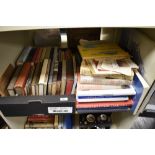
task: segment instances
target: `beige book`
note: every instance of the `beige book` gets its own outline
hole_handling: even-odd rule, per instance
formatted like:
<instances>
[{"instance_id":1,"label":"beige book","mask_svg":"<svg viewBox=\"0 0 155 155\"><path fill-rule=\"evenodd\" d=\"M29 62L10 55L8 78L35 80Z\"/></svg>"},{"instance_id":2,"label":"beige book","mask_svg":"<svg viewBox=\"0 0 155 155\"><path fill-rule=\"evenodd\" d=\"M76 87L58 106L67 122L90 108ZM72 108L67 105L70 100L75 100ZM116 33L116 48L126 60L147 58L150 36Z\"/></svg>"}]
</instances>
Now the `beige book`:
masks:
<instances>
[{"instance_id":1,"label":"beige book","mask_svg":"<svg viewBox=\"0 0 155 155\"><path fill-rule=\"evenodd\" d=\"M60 116L56 115L54 117L54 128L57 129L58 129L59 123L59 117Z\"/></svg>"},{"instance_id":2,"label":"beige book","mask_svg":"<svg viewBox=\"0 0 155 155\"><path fill-rule=\"evenodd\" d=\"M39 93L39 89L38 82L39 84L40 75L42 67L42 63L38 63L35 68L35 69L32 81L31 86L32 95L34 96L37 95L38 97Z\"/></svg>"},{"instance_id":3,"label":"beige book","mask_svg":"<svg viewBox=\"0 0 155 155\"><path fill-rule=\"evenodd\" d=\"M44 86L44 95L48 95L46 93L47 91L47 87L49 74L51 61L49 58L48 63L45 77Z\"/></svg>"},{"instance_id":4,"label":"beige book","mask_svg":"<svg viewBox=\"0 0 155 155\"><path fill-rule=\"evenodd\" d=\"M51 60L51 65L49 74L48 85L48 94L52 95L52 86L53 80L54 70L54 66L57 55L58 51L57 52L57 47L54 48L53 60Z\"/></svg>"},{"instance_id":5,"label":"beige book","mask_svg":"<svg viewBox=\"0 0 155 155\"><path fill-rule=\"evenodd\" d=\"M26 123L25 126L25 128L53 128L53 124L51 123Z\"/></svg>"},{"instance_id":6,"label":"beige book","mask_svg":"<svg viewBox=\"0 0 155 155\"><path fill-rule=\"evenodd\" d=\"M43 62L45 58L46 48L43 48L41 57L40 58L40 62Z\"/></svg>"},{"instance_id":7,"label":"beige book","mask_svg":"<svg viewBox=\"0 0 155 155\"><path fill-rule=\"evenodd\" d=\"M0 81L0 96L6 96L10 95L8 94L7 87L9 83L9 81L13 73L14 69L14 68L10 63L8 66L2 75L1 74Z\"/></svg>"},{"instance_id":8,"label":"beige book","mask_svg":"<svg viewBox=\"0 0 155 155\"><path fill-rule=\"evenodd\" d=\"M44 95L44 83L46 78L46 74L48 65L48 59L45 59L43 63L43 65L40 76L39 83L39 95L42 96Z\"/></svg>"},{"instance_id":9,"label":"beige book","mask_svg":"<svg viewBox=\"0 0 155 155\"><path fill-rule=\"evenodd\" d=\"M66 61L67 60L63 59L62 64L62 71L61 84L61 88L60 95L64 95L65 94L66 84Z\"/></svg>"},{"instance_id":10,"label":"beige book","mask_svg":"<svg viewBox=\"0 0 155 155\"><path fill-rule=\"evenodd\" d=\"M50 58L51 47L48 47L46 48L45 57L43 58L48 59Z\"/></svg>"}]
</instances>

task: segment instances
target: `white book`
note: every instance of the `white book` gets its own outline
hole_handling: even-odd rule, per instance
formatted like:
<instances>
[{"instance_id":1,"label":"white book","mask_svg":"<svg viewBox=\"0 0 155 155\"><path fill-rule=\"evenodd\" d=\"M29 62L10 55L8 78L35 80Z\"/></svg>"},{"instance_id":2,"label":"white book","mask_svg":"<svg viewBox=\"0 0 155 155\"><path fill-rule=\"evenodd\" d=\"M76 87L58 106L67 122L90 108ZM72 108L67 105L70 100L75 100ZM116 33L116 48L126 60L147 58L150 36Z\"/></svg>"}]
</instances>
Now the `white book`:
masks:
<instances>
[{"instance_id":1,"label":"white book","mask_svg":"<svg viewBox=\"0 0 155 155\"><path fill-rule=\"evenodd\" d=\"M126 96L135 95L136 93L136 92L131 84L130 86L128 86L125 88L121 89L105 90L91 90L81 91L77 90L77 96Z\"/></svg>"}]
</instances>

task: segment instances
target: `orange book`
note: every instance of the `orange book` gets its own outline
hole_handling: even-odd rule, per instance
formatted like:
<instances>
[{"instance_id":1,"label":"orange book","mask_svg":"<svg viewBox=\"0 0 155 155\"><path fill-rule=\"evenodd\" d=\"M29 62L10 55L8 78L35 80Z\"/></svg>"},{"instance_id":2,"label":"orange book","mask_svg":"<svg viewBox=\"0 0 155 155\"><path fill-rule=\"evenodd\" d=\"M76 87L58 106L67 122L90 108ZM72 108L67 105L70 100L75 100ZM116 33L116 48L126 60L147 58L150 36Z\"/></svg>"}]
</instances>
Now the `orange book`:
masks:
<instances>
[{"instance_id":1,"label":"orange book","mask_svg":"<svg viewBox=\"0 0 155 155\"><path fill-rule=\"evenodd\" d=\"M14 69L14 68L10 63L8 66L2 75L1 74L0 81L0 96L6 96L10 95L8 94L7 87L9 83L9 81L13 73Z\"/></svg>"},{"instance_id":2,"label":"orange book","mask_svg":"<svg viewBox=\"0 0 155 155\"><path fill-rule=\"evenodd\" d=\"M128 106L132 106L133 105L133 101L134 100L130 99L126 101L117 101L113 102L115 101L107 102L85 102L87 103L76 102L76 108L100 108L104 107L102 108L107 107L117 107Z\"/></svg>"},{"instance_id":3,"label":"orange book","mask_svg":"<svg viewBox=\"0 0 155 155\"><path fill-rule=\"evenodd\" d=\"M25 96L26 95L25 88L24 90L26 82L29 74L29 72L31 68L31 63L25 63L23 66L21 71L18 77L14 87L16 92L16 94Z\"/></svg>"}]
</instances>

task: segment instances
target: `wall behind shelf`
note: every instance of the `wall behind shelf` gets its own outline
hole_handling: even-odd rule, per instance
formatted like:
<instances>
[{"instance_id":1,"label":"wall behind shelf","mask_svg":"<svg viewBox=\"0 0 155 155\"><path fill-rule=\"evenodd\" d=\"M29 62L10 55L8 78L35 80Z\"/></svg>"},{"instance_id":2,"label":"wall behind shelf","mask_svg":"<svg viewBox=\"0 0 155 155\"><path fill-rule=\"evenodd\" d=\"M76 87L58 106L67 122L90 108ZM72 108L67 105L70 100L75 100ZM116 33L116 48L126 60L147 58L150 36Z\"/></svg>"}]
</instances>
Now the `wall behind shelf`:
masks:
<instances>
[{"instance_id":1,"label":"wall behind shelf","mask_svg":"<svg viewBox=\"0 0 155 155\"><path fill-rule=\"evenodd\" d=\"M27 45L31 45L32 43L32 31L15 31L11 32L0 32L0 77L8 65L9 63L14 64L17 58L23 47Z\"/></svg>"}]
</instances>

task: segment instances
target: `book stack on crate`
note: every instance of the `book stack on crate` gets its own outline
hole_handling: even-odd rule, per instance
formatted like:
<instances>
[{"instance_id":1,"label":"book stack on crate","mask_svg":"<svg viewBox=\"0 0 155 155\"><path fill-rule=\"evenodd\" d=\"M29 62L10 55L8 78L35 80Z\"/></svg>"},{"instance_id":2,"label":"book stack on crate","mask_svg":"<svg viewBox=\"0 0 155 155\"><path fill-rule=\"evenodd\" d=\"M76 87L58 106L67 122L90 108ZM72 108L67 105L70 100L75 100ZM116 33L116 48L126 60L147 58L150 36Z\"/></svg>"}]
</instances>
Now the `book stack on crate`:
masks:
<instances>
[{"instance_id":1,"label":"book stack on crate","mask_svg":"<svg viewBox=\"0 0 155 155\"><path fill-rule=\"evenodd\" d=\"M103 41L89 41L81 39L78 48L80 54L82 59L82 61L80 69L80 73L78 74L78 78L76 98L77 101L76 104L77 111L80 113L97 112L106 112L123 111L127 111L132 109L134 111L136 106L141 103L138 101L143 98L145 93L144 89L149 87L137 70L139 68L132 60L130 55L116 44L114 43L110 43ZM136 90L138 86L139 89L140 87L144 88L141 92ZM135 80L138 76L138 80ZM138 85L136 84L141 83Z\"/></svg>"},{"instance_id":2,"label":"book stack on crate","mask_svg":"<svg viewBox=\"0 0 155 155\"><path fill-rule=\"evenodd\" d=\"M28 116L27 120L25 124L25 129L72 129L73 127L73 120L72 115L49 115L37 114L39 115L35 114L37 115Z\"/></svg>"},{"instance_id":3,"label":"book stack on crate","mask_svg":"<svg viewBox=\"0 0 155 155\"><path fill-rule=\"evenodd\" d=\"M76 64L75 57L69 49L60 49L56 47L55 48L47 47L42 48L30 47L25 47L20 54L16 62L15 67L14 67L10 64L3 75L3 78L1 75L1 85L3 82L3 89L1 86L1 96L32 96L55 95L62 95L67 94L65 95L75 94L76 84L77 80L76 71Z\"/></svg>"}]
</instances>

